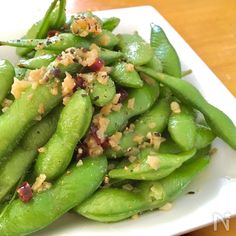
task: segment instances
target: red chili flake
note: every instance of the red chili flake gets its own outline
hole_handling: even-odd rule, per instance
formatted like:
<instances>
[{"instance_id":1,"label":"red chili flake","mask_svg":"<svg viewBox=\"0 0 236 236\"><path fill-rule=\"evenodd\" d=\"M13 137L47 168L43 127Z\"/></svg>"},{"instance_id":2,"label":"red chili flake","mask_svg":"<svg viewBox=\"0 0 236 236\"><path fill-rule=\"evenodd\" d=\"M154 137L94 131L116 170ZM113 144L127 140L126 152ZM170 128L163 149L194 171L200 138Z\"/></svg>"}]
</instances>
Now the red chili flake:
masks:
<instances>
[{"instance_id":1,"label":"red chili flake","mask_svg":"<svg viewBox=\"0 0 236 236\"><path fill-rule=\"evenodd\" d=\"M109 140L106 138L101 144L101 145L103 149L107 149L110 148Z\"/></svg>"},{"instance_id":2,"label":"red chili flake","mask_svg":"<svg viewBox=\"0 0 236 236\"><path fill-rule=\"evenodd\" d=\"M89 69L94 72L96 72L100 71L100 70L104 65L103 59L102 61L100 58L97 58L93 64L89 66Z\"/></svg>"},{"instance_id":3,"label":"red chili flake","mask_svg":"<svg viewBox=\"0 0 236 236\"><path fill-rule=\"evenodd\" d=\"M33 195L31 187L28 182L24 182L17 190L18 195L21 200L22 201L26 203L30 201L32 199Z\"/></svg>"},{"instance_id":4,"label":"red chili flake","mask_svg":"<svg viewBox=\"0 0 236 236\"><path fill-rule=\"evenodd\" d=\"M93 136L95 140L98 145L101 145L102 141L101 143L101 139L97 136L97 129L98 131L97 127L96 127L92 125L90 129L90 135L92 135Z\"/></svg>"},{"instance_id":5,"label":"red chili flake","mask_svg":"<svg viewBox=\"0 0 236 236\"><path fill-rule=\"evenodd\" d=\"M86 88L86 82L81 76L77 76L73 79L75 80L75 84L76 84L75 88L78 88L79 87L83 89Z\"/></svg>"},{"instance_id":6,"label":"red chili flake","mask_svg":"<svg viewBox=\"0 0 236 236\"><path fill-rule=\"evenodd\" d=\"M128 97L128 92L122 88L119 88L117 92L119 94L120 94L119 102L121 103L125 101Z\"/></svg>"},{"instance_id":7,"label":"red chili flake","mask_svg":"<svg viewBox=\"0 0 236 236\"><path fill-rule=\"evenodd\" d=\"M48 32L47 36L50 37L52 37L59 34L60 32L56 30L52 30L48 31Z\"/></svg>"}]
</instances>

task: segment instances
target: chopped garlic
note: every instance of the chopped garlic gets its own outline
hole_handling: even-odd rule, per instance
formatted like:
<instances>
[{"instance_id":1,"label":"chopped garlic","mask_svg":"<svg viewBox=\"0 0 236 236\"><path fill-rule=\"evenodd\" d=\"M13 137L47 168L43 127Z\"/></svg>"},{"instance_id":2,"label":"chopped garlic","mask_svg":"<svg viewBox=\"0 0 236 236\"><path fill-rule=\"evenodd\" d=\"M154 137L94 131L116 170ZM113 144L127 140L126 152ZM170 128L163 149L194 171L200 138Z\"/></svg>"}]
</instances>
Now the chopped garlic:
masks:
<instances>
[{"instance_id":1,"label":"chopped garlic","mask_svg":"<svg viewBox=\"0 0 236 236\"><path fill-rule=\"evenodd\" d=\"M170 107L172 112L175 113L180 113L181 111L179 103L178 103L174 101L172 103L171 101Z\"/></svg>"},{"instance_id":2,"label":"chopped garlic","mask_svg":"<svg viewBox=\"0 0 236 236\"><path fill-rule=\"evenodd\" d=\"M147 157L147 161L146 162L152 169L157 170L160 166L160 161L158 157L153 155L150 155Z\"/></svg>"}]
</instances>

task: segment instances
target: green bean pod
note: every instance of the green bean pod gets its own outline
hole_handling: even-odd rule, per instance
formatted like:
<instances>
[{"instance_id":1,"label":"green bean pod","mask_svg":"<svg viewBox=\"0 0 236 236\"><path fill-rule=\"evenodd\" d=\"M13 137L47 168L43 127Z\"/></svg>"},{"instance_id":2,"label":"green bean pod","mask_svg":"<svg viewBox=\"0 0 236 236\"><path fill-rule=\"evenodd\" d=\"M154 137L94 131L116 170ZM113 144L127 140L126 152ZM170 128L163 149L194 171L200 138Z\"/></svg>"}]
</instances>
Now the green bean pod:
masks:
<instances>
[{"instance_id":1,"label":"green bean pod","mask_svg":"<svg viewBox=\"0 0 236 236\"><path fill-rule=\"evenodd\" d=\"M206 155L206 157L199 158L189 163L184 165L165 178L158 181L142 181L131 191L115 188L107 188L99 190L88 199L74 209L78 213L90 219L102 222L113 222L120 221L142 212L162 207L167 203L177 198L180 194L184 192L186 188L196 176L200 172L209 164L209 159Z\"/></svg>"},{"instance_id":2,"label":"green bean pod","mask_svg":"<svg viewBox=\"0 0 236 236\"><path fill-rule=\"evenodd\" d=\"M36 39L45 38L47 35L49 29L58 29L64 25L65 23L66 16L65 15L65 10L66 0L60 0L60 2L59 6L55 6L58 1L59 0L54 0L47 11L43 19L39 21L32 25L30 29L27 31L26 35L21 38L24 39ZM32 51L31 50L30 48L17 48L16 53L20 56L24 56Z\"/></svg>"},{"instance_id":3,"label":"green bean pod","mask_svg":"<svg viewBox=\"0 0 236 236\"><path fill-rule=\"evenodd\" d=\"M9 236L24 235L32 233L45 227L67 212L69 210L82 202L87 198L98 188L102 181L107 169L107 162L105 156L100 156L95 158L89 158L83 159L83 165L79 166L80 167L74 165L61 177L54 183L51 189L35 194L30 202L24 203L19 199L15 200L10 204L5 212L0 217L0 234L3 236Z\"/></svg>"},{"instance_id":4,"label":"green bean pod","mask_svg":"<svg viewBox=\"0 0 236 236\"><path fill-rule=\"evenodd\" d=\"M49 139L56 129L57 123L61 109L61 107L57 107L47 116L37 123L27 131L19 145L10 155L5 158L5 161L1 162L0 167L0 200L1 202L8 192L14 187L21 177L21 176L25 174L28 169L31 165L37 155L39 148L46 144Z\"/></svg>"},{"instance_id":5,"label":"green bean pod","mask_svg":"<svg viewBox=\"0 0 236 236\"><path fill-rule=\"evenodd\" d=\"M95 36L91 38L91 42L95 43L96 44L101 47L109 49L111 49L118 44L119 40L118 37L111 32L107 30L102 30L102 32L96 36Z\"/></svg>"},{"instance_id":6,"label":"green bean pod","mask_svg":"<svg viewBox=\"0 0 236 236\"><path fill-rule=\"evenodd\" d=\"M127 99L123 104L120 110L121 111L114 111L107 115L106 117L109 121L109 123L105 133L108 136L112 135L115 132L119 130L127 124L128 120L129 119L146 111L152 106L158 97L159 95L159 87L158 83L155 82L150 84L146 83L145 82L142 88L132 89L131 88L128 92L129 95ZM128 106L129 104L130 99L133 99L134 103L132 108Z\"/></svg>"},{"instance_id":7,"label":"green bean pod","mask_svg":"<svg viewBox=\"0 0 236 236\"><path fill-rule=\"evenodd\" d=\"M15 73L14 68L9 61L5 60L0 60L0 104L9 92L11 88L12 83L13 85L14 77Z\"/></svg>"},{"instance_id":8,"label":"green bean pod","mask_svg":"<svg viewBox=\"0 0 236 236\"><path fill-rule=\"evenodd\" d=\"M187 108L182 105L180 107L181 111L178 113L172 112L172 113L169 119L168 126L168 130L172 138L182 149L183 150L190 150L194 147L196 138L196 132L197 134L196 127L196 123L195 123L193 115L187 109Z\"/></svg>"},{"instance_id":9,"label":"green bean pod","mask_svg":"<svg viewBox=\"0 0 236 236\"><path fill-rule=\"evenodd\" d=\"M64 109L63 109L59 119L57 128L54 134L45 146L45 152L40 153L37 159L35 166L34 172L35 176L39 176L41 174L45 174L48 180L54 179L63 173L64 173L72 158L74 150L77 144L84 135L89 127L92 116L92 106L90 98L84 90L79 90L75 92Z\"/></svg>"},{"instance_id":10,"label":"green bean pod","mask_svg":"<svg viewBox=\"0 0 236 236\"><path fill-rule=\"evenodd\" d=\"M137 33L136 33L132 35L128 34L122 34L118 35L119 39L119 43L118 46L123 54L127 61L135 65L143 65L147 63L152 59L153 55L153 51L150 45L143 40Z\"/></svg>"},{"instance_id":11,"label":"green bean pod","mask_svg":"<svg viewBox=\"0 0 236 236\"><path fill-rule=\"evenodd\" d=\"M51 54L47 54L34 57L30 59L21 59L17 65L19 67L29 69L31 70L38 69L42 67L47 67L51 62L55 60L56 56L56 54L52 53Z\"/></svg>"},{"instance_id":12,"label":"green bean pod","mask_svg":"<svg viewBox=\"0 0 236 236\"><path fill-rule=\"evenodd\" d=\"M151 69L142 67L137 67L138 71L141 71L167 86L167 87L171 88L172 92L182 101L196 109L200 111L204 116L207 123L213 132L227 143L234 149L236 149L236 127L232 121L227 115L217 108L208 103L197 89L187 81L177 79L177 78L160 73L157 73Z\"/></svg>"},{"instance_id":13,"label":"green bean pod","mask_svg":"<svg viewBox=\"0 0 236 236\"><path fill-rule=\"evenodd\" d=\"M105 84L100 83L98 80L94 80L89 86L89 93L92 103L97 106L101 107L106 105L111 102L116 93L116 88L114 83L110 78L106 81L108 82Z\"/></svg>"},{"instance_id":14,"label":"green bean pod","mask_svg":"<svg viewBox=\"0 0 236 236\"><path fill-rule=\"evenodd\" d=\"M90 44L91 44L87 39L74 35L70 33L60 33L62 34L45 39L26 39L14 40L0 41L0 46L5 46L3 45L9 46L27 48L31 50L36 48L37 50L37 46L40 49L56 51L62 51L68 48L72 47L81 48L79 47L85 48L89 48Z\"/></svg>"},{"instance_id":15,"label":"green bean pod","mask_svg":"<svg viewBox=\"0 0 236 236\"><path fill-rule=\"evenodd\" d=\"M125 87L137 88L141 88L143 85L143 81L140 77L139 75L133 67L132 66L134 65L123 62L119 62L114 65L113 64L111 75L112 78L116 83ZM129 68L130 67L132 68Z\"/></svg>"},{"instance_id":16,"label":"green bean pod","mask_svg":"<svg viewBox=\"0 0 236 236\"><path fill-rule=\"evenodd\" d=\"M154 132L161 133L166 128L168 121L169 116L170 114L170 110L169 101L164 99L162 99L157 102L150 110L140 116L134 123L134 129L133 131L123 132L123 134L119 142L119 150L117 150L107 149L105 152L107 157L111 158L115 158L120 157L124 155L128 152L129 154L130 149L138 146L139 144L136 140L135 142L135 137L141 137L143 142L148 138L146 137L149 132Z\"/></svg>"},{"instance_id":17,"label":"green bean pod","mask_svg":"<svg viewBox=\"0 0 236 236\"><path fill-rule=\"evenodd\" d=\"M154 49L154 53L161 62L163 66L163 72L176 77L181 78L181 66L179 58L174 48L169 41L163 30L160 26L153 24L151 24L151 37L150 41L151 45Z\"/></svg>"},{"instance_id":18,"label":"green bean pod","mask_svg":"<svg viewBox=\"0 0 236 236\"><path fill-rule=\"evenodd\" d=\"M123 179L146 180L158 180L163 178L167 176L182 165L186 161L195 155L197 149L195 149L177 154L163 154L156 151L152 148L148 148L140 151L135 161L125 166L125 168L115 168L109 172L109 177L114 178Z\"/></svg>"},{"instance_id":19,"label":"green bean pod","mask_svg":"<svg viewBox=\"0 0 236 236\"><path fill-rule=\"evenodd\" d=\"M15 99L13 103L5 113L0 116L0 141L0 159L1 159L12 151L16 146L27 130L29 128L35 123L38 118L44 116L49 112L56 106L57 106L62 99L60 91L60 84L58 84L58 95L54 95L50 92L54 86L54 82L50 81L48 84L38 85L36 89L34 89L30 86L18 99ZM39 107L43 107L44 111L44 114L39 113Z\"/></svg>"},{"instance_id":20,"label":"green bean pod","mask_svg":"<svg viewBox=\"0 0 236 236\"><path fill-rule=\"evenodd\" d=\"M106 18L102 19L102 29L105 30L112 31L119 25L120 21L120 19L116 17L108 17L110 18Z\"/></svg>"}]
</instances>

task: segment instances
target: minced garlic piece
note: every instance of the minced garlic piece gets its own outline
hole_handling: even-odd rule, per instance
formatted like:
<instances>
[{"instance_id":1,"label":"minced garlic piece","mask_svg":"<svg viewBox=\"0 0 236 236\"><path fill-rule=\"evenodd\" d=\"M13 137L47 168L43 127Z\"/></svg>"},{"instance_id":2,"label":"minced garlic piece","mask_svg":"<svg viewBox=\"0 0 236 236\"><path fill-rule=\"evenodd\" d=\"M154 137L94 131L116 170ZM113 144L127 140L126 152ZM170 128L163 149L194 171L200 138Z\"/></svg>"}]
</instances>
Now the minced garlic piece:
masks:
<instances>
[{"instance_id":1,"label":"minced garlic piece","mask_svg":"<svg viewBox=\"0 0 236 236\"><path fill-rule=\"evenodd\" d=\"M104 47L108 45L110 42L110 38L107 34L103 34L99 39L99 44L100 42L101 46L105 46Z\"/></svg>"},{"instance_id":2,"label":"minced garlic piece","mask_svg":"<svg viewBox=\"0 0 236 236\"><path fill-rule=\"evenodd\" d=\"M39 153L43 153L47 150L46 149L45 147L42 147L38 148L38 150Z\"/></svg>"},{"instance_id":3,"label":"minced garlic piece","mask_svg":"<svg viewBox=\"0 0 236 236\"><path fill-rule=\"evenodd\" d=\"M143 142L144 136L140 135L136 135L133 137L133 141L139 144L141 144Z\"/></svg>"},{"instance_id":4,"label":"minced garlic piece","mask_svg":"<svg viewBox=\"0 0 236 236\"><path fill-rule=\"evenodd\" d=\"M181 111L181 109L179 103L178 103L174 101L172 103L171 101L170 107L172 112L175 113L180 113Z\"/></svg>"},{"instance_id":5,"label":"minced garlic piece","mask_svg":"<svg viewBox=\"0 0 236 236\"><path fill-rule=\"evenodd\" d=\"M133 170L135 172L141 171L140 170L140 164L138 162Z\"/></svg>"},{"instance_id":6,"label":"minced garlic piece","mask_svg":"<svg viewBox=\"0 0 236 236\"><path fill-rule=\"evenodd\" d=\"M117 132L110 137L109 138L109 143L111 147L115 150L119 150L120 149L119 144L120 140L122 136L122 133L121 132Z\"/></svg>"},{"instance_id":7,"label":"minced garlic piece","mask_svg":"<svg viewBox=\"0 0 236 236\"><path fill-rule=\"evenodd\" d=\"M2 102L1 104L2 108L2 111L3 113L7 111L13 102L12 100L8 99L5 98Z\"/></svg>"},{"instance_id":8,"label":"minced garlic piece","mask_svg":"<svg viewBox=\"0 0 236 236\"><path fill-rule=\"evenodd\" d=\"M131 191L135 188L130 184L126 184L122 186L122 189L130 191Z\"/></svg>"},{"instance_id":9,"label":"minced garlic piece","mask_svg":"<svg viewBox=\"0 0 236 236\"><path fill-rule=\"evenodd\" d=\"M119 93L115 94L115 95L112 100L112 104L118 104L120 99L121 95L122 94Z\"/></svg>"},{"instance_id":10,"label":"minced garlic piece","mask_svg":"<svg viewBox=\"0 0 236 236\"><path fill-rule=\"evenodd\" d=\"M129 156L128 159L132 164L137 158L136 156Z\"/></svg>"},{"instance_id":11,"label":"minced garlic piece","mask_svg":"<svg viewBox=\"0 0 236 236\"><path fill-rule=\"evenodd\" d=\"M86 139L86 143L88 147L88 151L90 156L95 156L99 155L103 153L103 148L99 145L97 143L95 139L93 138L95 137L90 136Z\"/></svg>"},{"instance_id":12,"label":"minced garlic piece","mask_svg":"<svg viewBox=\"0 0 236 236\"><path fill-rule=\"evenodd\" d=\"M152 169L157 170L160 166L160 161L158 157L153 155L150 155L147 157L147 161L146 162Z\"/></svg>"},{"instance_id":13,"label":"minced garlic piece","mask_svg":"<svg viewBox=\"0 0 236 236\"><path fill-rule=\"evenodd\" d=\"M17 99L21 96L22 92L23 92L31 85L30 81L22 80L21 81L17 79L14 79L14 82L12 86L11 92L14 96L16 100Z\"/></svg>"},{"instance_id":14,"label":"minced garlic piece","mask_svg":"<svg viewBox=\"0 0 236 236\"><path fill-rule=\"evenodd\" d=\"M38 111L39 114L43 114L45 112L45 108L43 103L42 102L39 106Z\"/></svg>"},{"instance_id":15,"label":"minced garlic piece","mask_svg":"<svg viewBox=\"0 0 236 236\"><path fill-rule=\"evenodd\" d=\"M65 72L66 74L66 76L63 82L62 83L62 93L63 97L64 97L73 93L73 90L75 86L76 85L74 80L71 75L67 72Z\"/></svg>"},{"instance_id":16,"label":"minced garlic piece","mask_svg":"<svg viewBox=\"0 0 236 236\"><path fill-rule=\"evenodd\" d=\"M109 124L110 120L102 116L98 116L98 129L96 133L99 139L101 139L103 141L105 137L105 132Z\"/></svg>"},{"instance_id":17,"label":"minced garlic piece","mask_svg":"<svg viewBox=\"0 0 236 236\"><path fill-rule=\"evenodd\" d=\"M116 104L113 104L112 106L112 110L115 111L120 111L120 110L122 106L122 104L120 103Z\"/></svg>"},{"instance_id":18,"label":"minced garlic piece","mask_svg":"<svg viewBox=\"0 0 236 236\"><path fill-rule=\"evenodd\" d=\"M130 72L134 71L134 65L130 63L128 63L125 65L126 71Z\"/></svg>"},{"instance_id":19,"label":"minced garlic piece","mask_svg":"<svg viewBox=\"0 0 236 236\"><path fill-rule=\"evenodd\" d=\"M160 210L167 211L171 209L172 209L173 206L172 203L168 203L170 202L167 203L163 206L158 209Z\"/></svg>"},{"instance_id":20,"label":"minced garlic piece","mask_svg":"<svg viewBox=\"0 0 236 236\"><path fill-rule=\"evenodd\" d=\"M39 81L42 81L46 72L46 68L44 67L39 68L41 69L36 69L29 72L27 79L32 82L36 82L39 83Z\"/></svg>"},{"instance_id":21,"label":"minced garlic piece","mask_svg":"<svg viewBox=\"0 0 236 236\"><path fill-rule=\"evenodd\" d=\"M128 109L132 109L133 111L135 103L135 98L132 98L128 100L128 104L127 107Z\"/></svg>"},{"instance_id":22,"label":"minced garlic piece","mask_svg":"<svg viewBox=\"0 0 236 236\"><path fill-rule=\"evenodd\" d=\"M149 139L149 143L156 149L160 149L159 148L161 144L161 143L165 141L165 138L162 137L154 133L149 132L146 137Z\"/></svg>"},{"instance_id":23,"label":"minced garlic piece","mask_svg":"<svg viewBox=\"0 0 236 236\"><path fill-rule=\"evenodd\" d=\"M77 162L76 166L78 167L83 165L83 161L81 159Z\"/></svg>"},{"instance_id":24,"label":"minced garlic piece","mask_svg":"<svg viewBox=\"0 0 236 236\"><path fill-rule=\"evenodd\" d=\"M36 179L35 183L32 185L32 189L34 192L38 192L42 187L43 184L46 179L46 175L44 174L40 174Z\"/></svg>"},{"instance_id":25,"label":"minced garlic piece","mask_svg":"<svg viewBox=\"0 0 236 236\"><path fill-rule=\"evenodd\" d=\"M104 181L105 184L109 184L110 179L109 178L108 176L105 176Z\"/></svg>"},{"instance_id":26,"label":"minced garlic piece","mask_svg":"<svg viewBox=\"0 0 236 236\"><path fill-rule=\"evenodd\" d=\"M63 98L63 105L65 105L66 106L69 102L71 97L67 96Z\"/></svg>"},{"instance_id":27,"label":"minced garlic piece","mask_svg":"<svg viewBox=\"0 0 236 236\"><path fill-rule=\"evenodd\" d=\"M102 32L101 24L98 21L95 17L91 17L79 16L79 17L74 19L71 25L71 29L72 33L78 35L82 37L85 37L90 33L98 34Z\"/></svg>"},{"instance_id":28,"label":"minced garlic piece","mask_svg":"<svg viewBox=\"0 0 236 236\"><path fill-rule=\"evenodd\" d=\"M108 81L108 77L107 72L101 71L100 71L97 73L97 77L96 78L98 82L104 85L106 85Z\"/></svg>"}]
</instances>

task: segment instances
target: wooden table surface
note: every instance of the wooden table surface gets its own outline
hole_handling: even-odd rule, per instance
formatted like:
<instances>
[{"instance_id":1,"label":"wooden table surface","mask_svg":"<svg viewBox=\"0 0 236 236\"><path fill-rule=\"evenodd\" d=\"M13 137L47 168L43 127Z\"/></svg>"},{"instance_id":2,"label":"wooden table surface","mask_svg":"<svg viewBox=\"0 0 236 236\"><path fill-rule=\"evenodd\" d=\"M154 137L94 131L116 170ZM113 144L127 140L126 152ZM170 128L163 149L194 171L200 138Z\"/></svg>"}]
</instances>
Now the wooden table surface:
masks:
<instances>
[{"instance_id":1,"label":"wooden table surface","mask_svg":"<svg viewBox=\"0 0 236 236\"><path fill-rule=\"evenodd\" d=\"M156 8L170 23L176 30L198 54L232 93L236 96L236 10L236 0L197 0L193 1L185 0L105 0L68 0L68 10L71 12L76 12L90 9L91 10L102 10L107 9L128 7L142 5L150 5ZM230 230L226 231L223 225L219 224L216 232L212 226L187 234L189 236L236 236L236 218L230 220Z\"/></svg>"}]
</instances>

